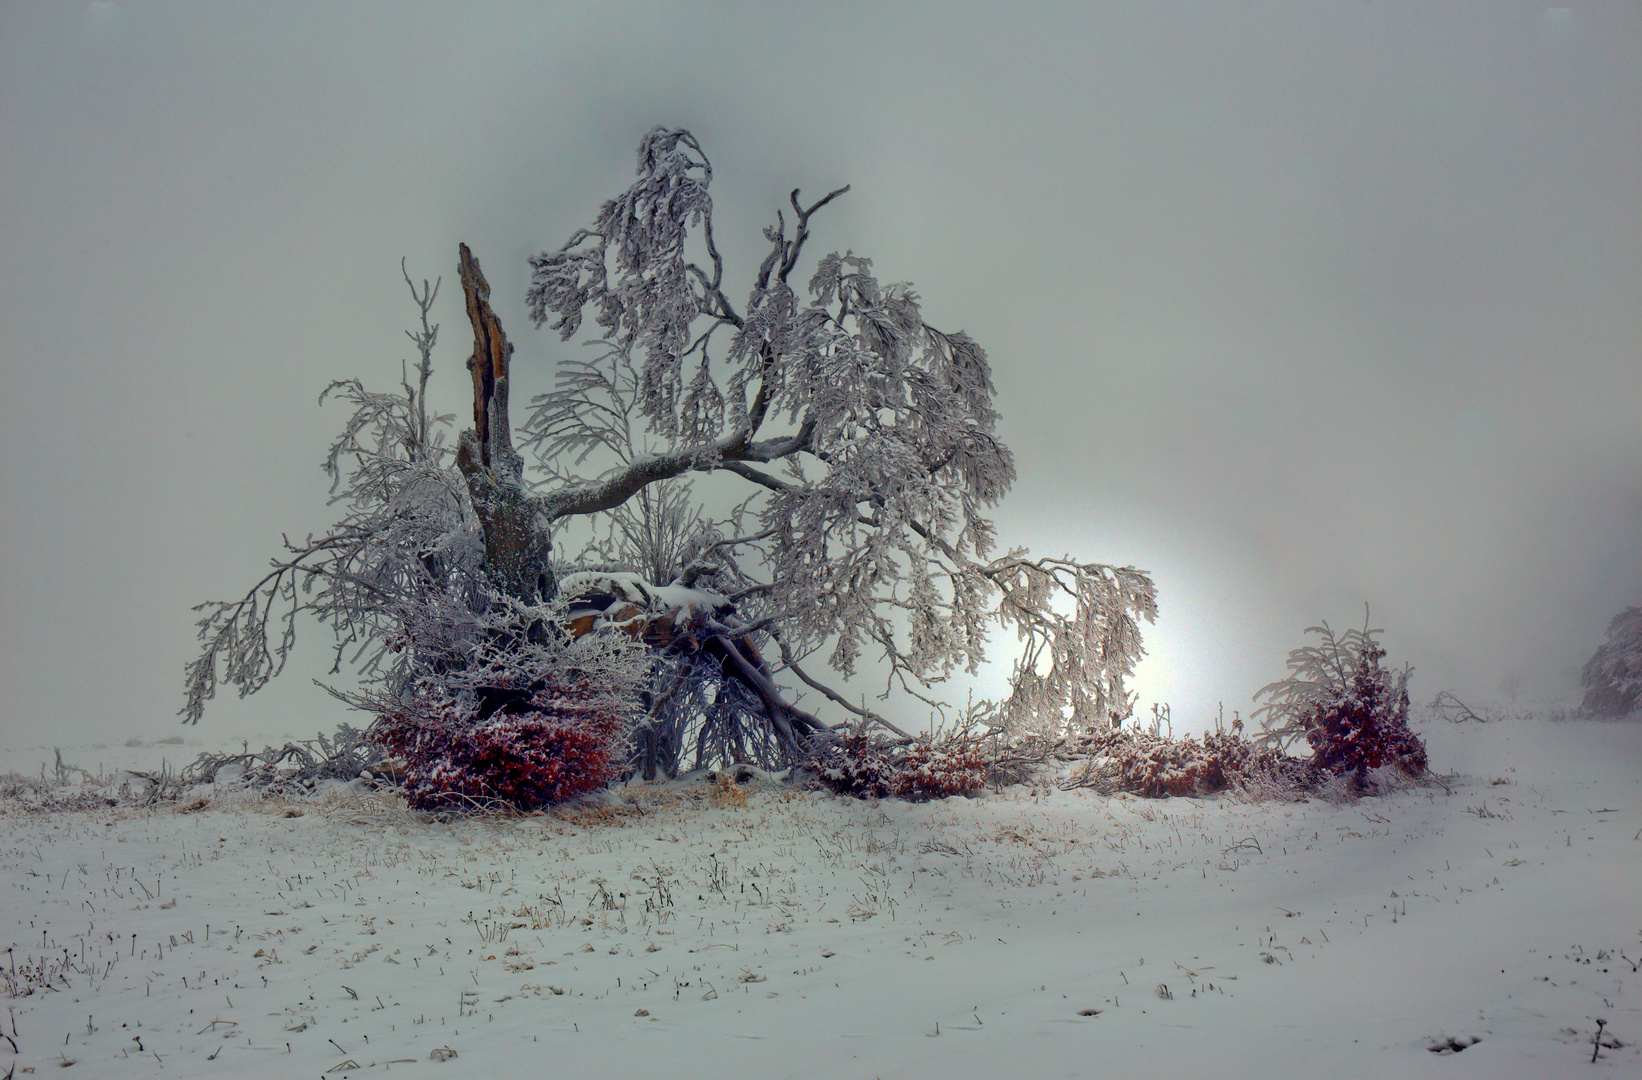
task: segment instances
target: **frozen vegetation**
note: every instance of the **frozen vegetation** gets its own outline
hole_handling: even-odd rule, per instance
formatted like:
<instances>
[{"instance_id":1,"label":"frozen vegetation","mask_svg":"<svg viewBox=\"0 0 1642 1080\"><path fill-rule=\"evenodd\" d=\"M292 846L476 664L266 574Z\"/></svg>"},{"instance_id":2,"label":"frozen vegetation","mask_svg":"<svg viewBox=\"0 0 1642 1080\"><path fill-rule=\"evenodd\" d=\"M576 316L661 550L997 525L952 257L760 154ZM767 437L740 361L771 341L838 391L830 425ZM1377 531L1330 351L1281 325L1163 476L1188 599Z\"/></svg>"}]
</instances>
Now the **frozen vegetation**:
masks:
<instances>
[{"instance_id":1,"label":"frozen vegetation","mask_svg":"<svg viewBox=\"0 0 1642 1080\"><path fill-rule=\"evenodd\" d=\"M253 694L284 670L303 622L316 621L333 634L337 676L350 668L361 688L332 692L374 716L373 739L403 762L412 806L428 809L500 800L524 811L562 802L616 778L665 778L735 760L774 770L817 763L855 787L878 785L880 768L852 760L910 736L897 723L931 714L957 741L914 751L921 794L968 792L977 780L972 740L1050 739L1111 729L1133 711L1127 681L1143 653L1140 624L1156 618L1156 588L1145 570L1000 548L991 514L1015 479L1014 457L997 435L996 387L986 351L967 334L931 326L910 283L881 280L863 255L808 250L815 215L850 190L845 186L807 203L795 187L766 228L759 269L735 285L714 235L711 161L689 131L656 127L639 143L634 182L556 250L533 257L527 304L534 322L597 350L556 359L554 389L534 397L515 437L510 405L513 353L476 254L459 244L458 278L472 334L473 426L446 442L454 418L427 409L439 325L431 321L441 281L405 281L421 315L398 391L370 391L358 378L335 381L322 393L354 408L323 462L341 517L325 533L292 540L243 595L197 605L200 653L186 666L184 720L196 724L221 686ZM978 674L998 631L1015 640L1014 668L1003 700L958 702L952 676ZM859 676L883 683L881 714L841 681Z\"/></svg>"},{"instance_id":2,"label":"frozen vegetation","mask_svg":"<svg viewBox=\"0 0 1642 1080\"><path fill-rule=\"evenodd\" d=\"M131 1076L315 1075L402 1068L430 1075L527 1075L548 1061L563 1075L715 1075L727 1069L770 1077L1081 1075L1633 1076L1642 1070L1642 857L1642 725L1516 717L1458 724L1415 712L1436 778L1373 797L1254 802L1233 796L1142 799L1077 786L1073 763L1001 792L918 803L862 800L781 785L756 772L630 784L540 814L443 819L356 780L268 797L242 784L238 766L170 801L143 806L141 774L193 757L203 747L65 748L62 761L87 763L59 787L51 749L5 748L0 767L10 772L0 864L7 1068Z\"/></svg>"},{"instance_id":3,"label":"frozen vegetation","mask_svg":"<svg viewBox=\"0 0 1642 1080\"><path fill-rule=\"evenodd\" d=\"M509 413L512 354L476 255L461 244L457 274L472 334L473 427L428 411L439 282L405 280L422 316L399 390L381 394L350 378L325 390L354 409L324 463L342 516L326 533L291 542L239 599L202 604L182 715L194 724L221 685L252 694L283 670L302 621L322 623L360 688L332 692L372 716L366 731L151 761L80 767L85 748L18 770L6 788L11 1050L20 1069L80 1063L173 1075L344 1073L458 1061L461 1074L738 1071L775 1076L1233 1075L1637 1075L1642 817L1634 784L1642 727L1472 709L1449 692L1411 715L1408 666L1387 667L1378 629L1313 626L1244 724L1175 739L1163 707L1141 728L1128 687L1158 595L1147 571L997 547L992 512L1014 480L987 354L970 336L929 326L912 286L879 279L864 256L806 252L814 216L849 189L777 210L751 282L731 284L713 231L712 164L689 131L656 128L640 143L635 181L559 248L533 258L527 303L535 323L597 347L592 359L561 358L516 431ZM1586 718L1635 708L1642 620L1632 608L1586 670ZM996 636L1016 641L1007 694L960 705L950 677L978 673ZM876 658L888 703L880 714L843 689ZM937 733L914 736L896 724L927 713Z\"/></svg>"}]
</instances>

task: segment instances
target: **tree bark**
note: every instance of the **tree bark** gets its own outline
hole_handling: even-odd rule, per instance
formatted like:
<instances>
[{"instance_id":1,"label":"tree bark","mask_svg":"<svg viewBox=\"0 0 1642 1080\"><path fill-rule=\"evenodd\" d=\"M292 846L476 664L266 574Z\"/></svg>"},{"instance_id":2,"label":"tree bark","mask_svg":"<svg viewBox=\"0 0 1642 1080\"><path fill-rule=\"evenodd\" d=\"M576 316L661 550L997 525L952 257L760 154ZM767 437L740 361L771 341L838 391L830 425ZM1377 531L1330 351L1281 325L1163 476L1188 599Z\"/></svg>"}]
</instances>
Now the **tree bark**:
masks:
<instances>
[{"instance_id":1,"label":"tree bark","mask_svg":"<svg viewBox=\"0 0 1642 1080\"><path fill-rule=\"evenodd\" d=\"M460 435L456 461L466 483L485 538L485 567L493 583L503 592L529 605L553 598L556 586L549 561L551 549L550 520L540 499L529 494L523 482L523 462L512 443L508 412L509 366L512 348L489 301L489 286L471 249L464 243L459 246L459 274L474 335L474 351L467 363L474 385L474 428Z\"/></svg>"}]
</instances>

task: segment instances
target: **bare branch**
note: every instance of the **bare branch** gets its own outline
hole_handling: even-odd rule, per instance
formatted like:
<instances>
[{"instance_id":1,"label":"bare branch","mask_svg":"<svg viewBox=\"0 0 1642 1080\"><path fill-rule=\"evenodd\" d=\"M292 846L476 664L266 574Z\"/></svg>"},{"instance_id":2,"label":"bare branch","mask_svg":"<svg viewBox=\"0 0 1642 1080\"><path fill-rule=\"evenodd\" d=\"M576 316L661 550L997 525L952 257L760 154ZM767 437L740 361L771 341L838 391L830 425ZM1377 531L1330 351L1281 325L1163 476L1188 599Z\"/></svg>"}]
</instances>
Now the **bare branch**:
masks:
<instances>
[{"instance_id":1,"label":"bare branch","mask_svg":"<svg viewBox=\"0 0 1642 1080\"><path fill-rule=\"evenodd\" d=\"M798 676L801 681L846 710L886 729L904 738L912 737L880 715L864 707L854 705L836 691L808 675L800 666L786 642L777 634L773 634L782 654L784 667Z\"/></svg>"},{"instance_id":2,"label":"bare branch","mask_svg":"<svg viewBox=\"0 0 1642 1080\"><path fill-rule=\"evenodd\" d=\"M809 237L808 223L811 216L834 199L850 191L850 184L833 191L806 209L802 207L799 201L799 189L794 188L790 195L790 201L797 215L795 234L795 238L787 250L778 275L779 280L785 282L800 257L803 247Z\"/></svg>"}]
</instances>

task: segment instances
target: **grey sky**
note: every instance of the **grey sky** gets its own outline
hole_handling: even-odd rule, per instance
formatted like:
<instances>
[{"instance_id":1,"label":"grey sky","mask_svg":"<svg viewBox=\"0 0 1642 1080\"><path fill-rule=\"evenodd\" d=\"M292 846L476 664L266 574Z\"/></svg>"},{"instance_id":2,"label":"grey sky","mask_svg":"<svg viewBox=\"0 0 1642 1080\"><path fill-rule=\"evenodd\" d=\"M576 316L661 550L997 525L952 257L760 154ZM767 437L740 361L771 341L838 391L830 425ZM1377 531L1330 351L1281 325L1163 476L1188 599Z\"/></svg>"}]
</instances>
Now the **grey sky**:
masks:
<instances>
[{"instance_id":1,"label":"grey sky","mask_svg":"<svg viewBox=\"0 0 1642 1080\"><path fill-rule=\"evenodd\" d=\"M458 240L481 254L528 389L544 387L563 346L524 317L525 256L558 245L628 181L637 139L655 123L691 127L714 160L719 233L743 277L757 265L759 232L791 189L854 188L818 221L814 250L854 248L886 279L915 282L931 323L972 333L990 351L1021 480L998 516L1004 542L1153 570L1162 608L1139 684L1144 702L1171 701L1178 729L1241 708L1316 619L1352 624L1369 601L1395 661L1416 665L1415 691L1489 693L1512 670L1538 695L1565 697L1612 614L1642 600L1642 17L1634 4L1552 11L1514 5L999 5L0 5L0 440L0 724L11 739L168 734L193 646L191 604L244 592L286 532L319 531L330 521L319 460L343 413L314 401L330 378L395 381L412 314L398 270L446 278L439 387L451 412L463 408L466 341L453 269ZM320 633L309 633L293 670L252 701L218 700L206 724L308 733L345 717L309 680L328 664Z\"/></svg>"}]
</instances>

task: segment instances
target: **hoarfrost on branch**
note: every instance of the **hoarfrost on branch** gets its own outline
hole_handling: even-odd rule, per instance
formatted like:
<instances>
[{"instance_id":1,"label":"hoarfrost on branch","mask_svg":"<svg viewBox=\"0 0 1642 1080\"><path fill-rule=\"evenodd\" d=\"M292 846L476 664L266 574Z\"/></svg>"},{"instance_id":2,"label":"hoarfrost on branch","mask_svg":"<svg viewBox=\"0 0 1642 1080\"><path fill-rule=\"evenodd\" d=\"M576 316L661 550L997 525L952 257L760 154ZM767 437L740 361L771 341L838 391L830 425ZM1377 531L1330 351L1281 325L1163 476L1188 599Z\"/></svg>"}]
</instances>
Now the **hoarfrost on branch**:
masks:
<instances>
[{"instance_id":1,"label":"hoarfrost on branch","mask_svg":"<svg viewBox=\"0 0 1642 1080\"><path fill-rule=\"evenodd\" d=\"M590 310L600 331L598 359L563 362L557 390L535 399L524 439L545 472L607 460L608 469L594 482L566 482L544 497L552 518L612 510L658 482L696 473L730 474L746 484L749 499L723 520L698 520L695 561L674 566L675 573L704 576L774 636L789 667L824 649L826 664L847 677L867 655L887 663L889 685L922 699L954 669L978 670L993 620L1015 627L1025 643L1011 695L997 715L1013 730L1105 727L1129 713L1123 683L1141 653L1138 620L1155 618L1155 590L1144 572L1066 559L1030 559L1022 550L990 558L996 535L988 515L1015 479L1014 458L997 437L993 377L986 353L970 336L929 326L911 285L881 283L868 259L851 251L821 256L802 289L793 284L817 212L849 190L846 186L807 204L796 189L763 235L769 246L742 305L731 300L713 228L712 165L686 131L656 129L640 145L637 181L557 251L535 257L528 303L533 318L571 340Z\"/></svg>"},{"instance_id":2,"label":"hoarfrost on branch","mask_svg":"<svg viewBox=\"0 0 1642 1080\"><path fill-rule=\"evenodd\" d=\"M530 316L572 340L592 313L592 353L559 360L555 389L532 400L515 449L507 417L506 338L475 343L476 424L453 455L444 438L452 417L427 414L426 387L438 328L427 321L438 286L408 282L423 318L411 337L420 357L395 394L373 394L355 379L326 388L355 408L324 464L344 516L329 534L294 542L244 598L200 606L202 653L189 667L185 720L196 722L221 680L250 694L283 669L304 611L332 628L336 666L357 665L370 689L349 699L386 713L438 683L442 694L496 695L484 681L508 651L533 654L534 686L580 664L644 684L645 714L631 722L668 769L681 768L688 739L702 756L792 757L828 728L784 700L774 678L791 677L861 720L893 723L821 681L819 663L848 678L870 660L886 673L885 696L901 692L947 716L938 688L955 670L978 671L996 623L1015 630L1022 644L1008 699L956 714L1013 736L1104 729L1130 714L1125 682L1142 653L1139 622L1156 617L1155 587L1144 571L1010 550L998 556L990 514L1015 480L1014 458L997 437L993 376L986 352L970 336L929 326L911 285L879 281L870 259L850 251L823 255L799 276L815 214L850 190L846 186L807 203L796 188L763 235L768 248L741 303L732 299L714 232L710 161L689 132L656 128L639 146L637 180L558 250L531 259ZM657 652L645 666L620 647L570 660L543 627L564 622L579 593L622 583L611 575L632 575L648 597L683 596L667 632L715 652ZM526 567L499 567L490 524L505 493L544 536L587 518L605 534L571 561L561 546L548 573L545 542L521 549ZM742 501L711 513L690 482L710 474L742 488ZM477 340L486 336L474 297L489 290L464 246L461 267ZM751 715L767 717L762 749L746 747ZM714 728L713 715L742 718Z\"/></svg>"}]
</instances>

